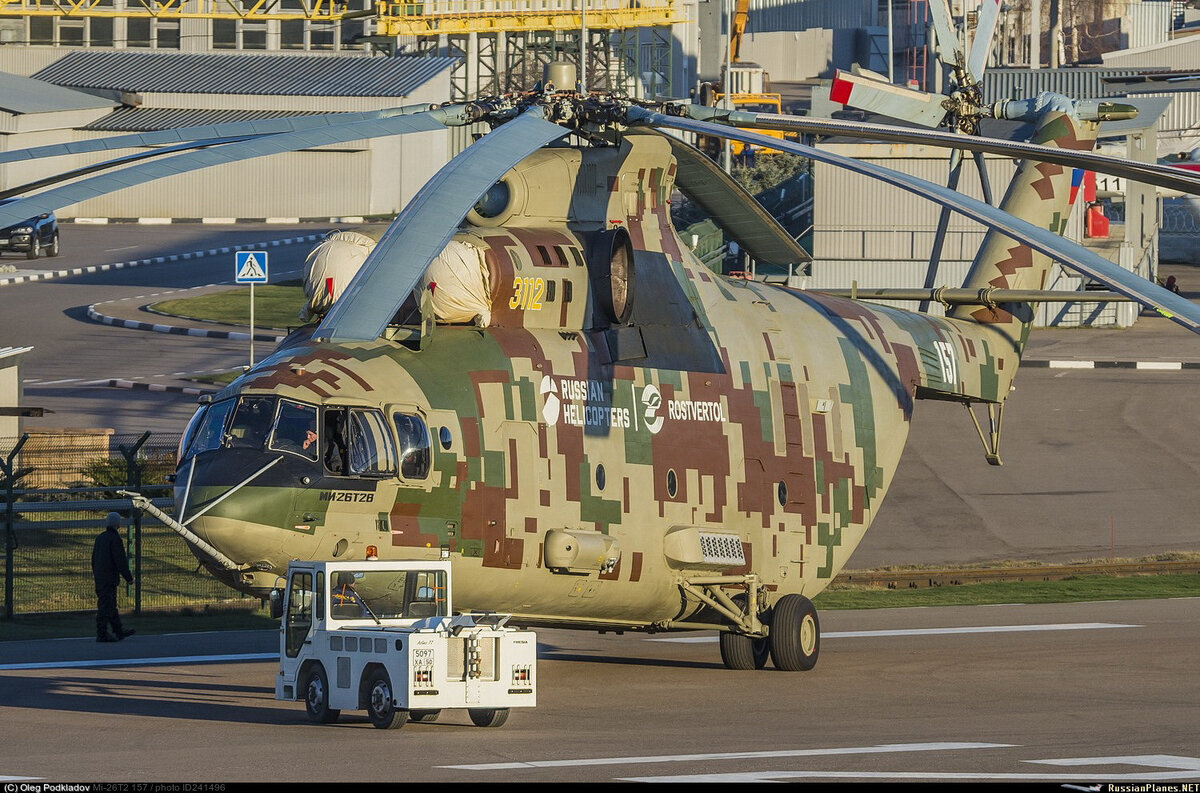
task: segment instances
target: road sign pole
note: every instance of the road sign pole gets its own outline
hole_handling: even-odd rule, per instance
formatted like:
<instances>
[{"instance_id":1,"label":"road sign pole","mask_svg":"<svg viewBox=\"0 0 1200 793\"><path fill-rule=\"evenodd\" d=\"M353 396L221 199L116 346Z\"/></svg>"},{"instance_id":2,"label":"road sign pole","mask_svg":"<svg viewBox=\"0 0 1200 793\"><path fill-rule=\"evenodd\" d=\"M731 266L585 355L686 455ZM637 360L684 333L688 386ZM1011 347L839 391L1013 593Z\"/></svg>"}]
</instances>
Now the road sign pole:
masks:
<instances>
[{"instance_id":1,"label":"road sign pole","mask_svg":"<svg viewBox=\"0 0 1200 793\"><path fill-rule=\"evenodd\" d=\"M254 287L256 283L268 283L268 256L266 252L240 251L235 253L235 281L239 284L250 284L250 359L249 364L251 368L255 365L254 340L255 332L255 302Z\"/></svg>"}]
</instances>

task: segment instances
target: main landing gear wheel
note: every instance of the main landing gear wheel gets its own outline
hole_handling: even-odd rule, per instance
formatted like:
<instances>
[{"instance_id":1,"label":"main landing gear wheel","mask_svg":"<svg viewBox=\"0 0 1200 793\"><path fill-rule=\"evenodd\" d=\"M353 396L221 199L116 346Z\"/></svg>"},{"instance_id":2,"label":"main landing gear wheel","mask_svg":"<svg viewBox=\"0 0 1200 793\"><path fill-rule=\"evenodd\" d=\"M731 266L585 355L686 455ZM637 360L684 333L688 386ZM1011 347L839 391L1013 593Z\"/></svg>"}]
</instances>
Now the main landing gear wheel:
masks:
<instances>
[{"instance_id":1,"label":"main landing gear wheel","mask_svg":"<svg viewBox=\"0 0 1200 793\"><path fill-rule=\"evenodd\" d=\"M765 668L769 655L770 648L768 637L755 637L729 632L722 632L719 636L721 659L727 668L733 670L758 670Z\"/></svg>"},{"instance_id":2,"label":"main landing gear wheel","mask_svg":"<svg viewBox=\"0 0 1200 793\"><path fill-rule=\"evenodd\" d=\"M509 714L509 709L505 708L499 709L468 709L468 713L473 724L479 727L501 727L506 721Z\"/></svg>"},{"instance_id":3,"label":"main landing gear wheel","mask_svg":"<svg viewBox=\"0 0 1200 793\"><path fill-rule=\"evenodd\" d=\"M820 638L819 622L815 608L809 599L801 595L789 594L780 598L773 607L769 636L770 654L775 667L784 671L807 671L815 666L819 654Z\"/></svg>"},{"instance_id":4,"label":"main landing gear wheel","mask_svg":"<svg viewBox=\"0 0 1200 793\"><path fill-rule=\"evenodd\" d=\"M424 723L432 723L437 721L440 716L441 710L437 709L434 710L413 710L409 711L409 720L413 722Z\"/></svg>"},{"instance_id":5,"label":"main landing gear wheel","mask_svg":"<svg viewBox=\"0 0 1200 793\"><path fill-rule=\"evenodd\" d=\"M721 658L726 668L733 670L759 670L766 666L770 650L769 638L763 637L755 637L732 632L720 632L719 641ZM743 593L733 597L733 601L744 610L746 597Z\"/></svg>"},{"instance_id":6,"label":"main landing gear wheel","mask_svg":"<svg viewBox=\"0 0 1200 793\"><path fill-rule=\"evenodd\" d=\"M307 671L303 688L305 692L305 703L306 711L310 720L317 723L332 723L337 721L340 715L340 710L329 708L329 687L326 674L321 664L316 664Z\"/></svg>"},{"instance_id":7,"label":"main landing gear wheel","mask_svg":"<svg viewBox=\"0 0 1200 793\"><path fill-rule=\"evenodd\" d=\"M394 729L402 727L408 721L408 711L395 707L394 697L389 677L383 669L376 669L372 674L367 687L367 709L368 717L374 727L381 729Z\"/></svg>"}]
</instances>

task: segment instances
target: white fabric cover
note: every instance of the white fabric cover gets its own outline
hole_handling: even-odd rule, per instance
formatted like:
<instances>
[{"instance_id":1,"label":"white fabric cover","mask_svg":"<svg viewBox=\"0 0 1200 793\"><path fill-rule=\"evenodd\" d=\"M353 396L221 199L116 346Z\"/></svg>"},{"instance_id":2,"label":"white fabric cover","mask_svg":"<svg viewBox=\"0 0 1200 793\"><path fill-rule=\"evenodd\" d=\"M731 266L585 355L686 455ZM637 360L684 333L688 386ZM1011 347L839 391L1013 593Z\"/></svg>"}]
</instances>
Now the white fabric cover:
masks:
<instances>
[{"instance_id":1,"label":"white fabric cover","mask_svg":"<svg viewBox=\"0 0 1200 793\"><path fill-rule=\"evenodd\" d=\"M435 258L418 284L418 290L424 290L435 284L432 294L432 301L437 321L447 323L475 323L482 327L490 326L491 287L489 272L482 249L452 239L443 251Z\"/></svg>"},{"instance_id":2,"label":"white fabric cover","mask_svg":"<svg viewBox=\"0 0 1200 793\"><path fill-rule=\"evenodd\" d=\"M301 320L308 321L325 314L359 270L366 257L376 244L377 240L365 234L354 231L337 231L329 234L326 239L314 247L307 257L304 272L304 289L307 302L299 313ZM331 279L332 294L326 279Z\"/></svg>"}]
</instances>

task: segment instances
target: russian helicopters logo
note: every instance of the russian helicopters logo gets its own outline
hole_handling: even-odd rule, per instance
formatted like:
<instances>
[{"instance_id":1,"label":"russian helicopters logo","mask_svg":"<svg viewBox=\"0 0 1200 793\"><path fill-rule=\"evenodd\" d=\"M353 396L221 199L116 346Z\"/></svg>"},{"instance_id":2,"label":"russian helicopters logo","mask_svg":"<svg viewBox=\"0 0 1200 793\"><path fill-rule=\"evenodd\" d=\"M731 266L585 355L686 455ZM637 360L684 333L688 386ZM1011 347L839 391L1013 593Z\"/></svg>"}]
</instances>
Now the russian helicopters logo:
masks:
<instances>
[{"instance_id":1,"label":"russian helicopters logo","mask_svg":"<svg viewBox=\"0 0 1200 793\"><path fill-rule=\"evenodd\" d=\"M544 375L540 385L540 392L544 398L544 405L542 413L544 419L547 424L552 425L557 424L560 414L561 404L554 381L549 375Z\"/></svg>"},{"instance_id":2,"label":"russian helicopters logo","mask_svg":"<svg viewBox=\"0 0 1200 793\"><path fill-rule=\"evenodd\" d=\"M628 428L630 424L630 408L612 406L611 386L603 381L562 378L557 381L550 375L544 375L538 388L544 399L542 417L549 426L560 423L573 426L612 427Z\"/></svg>"},{"instance_id":3,"label":"russian helicopters logo","mask_svg":"<svg viewBox=\"0 0 1200 793\"><path fill-rule=\"evenodd\" d=\"M656 386L649 384L643 388L641 395L641 402L644 409L643 417L646 428L652 433L657 434L663 426L665 416L658 414L662 404L662 397Z\"/></svg>"}]
</instances>

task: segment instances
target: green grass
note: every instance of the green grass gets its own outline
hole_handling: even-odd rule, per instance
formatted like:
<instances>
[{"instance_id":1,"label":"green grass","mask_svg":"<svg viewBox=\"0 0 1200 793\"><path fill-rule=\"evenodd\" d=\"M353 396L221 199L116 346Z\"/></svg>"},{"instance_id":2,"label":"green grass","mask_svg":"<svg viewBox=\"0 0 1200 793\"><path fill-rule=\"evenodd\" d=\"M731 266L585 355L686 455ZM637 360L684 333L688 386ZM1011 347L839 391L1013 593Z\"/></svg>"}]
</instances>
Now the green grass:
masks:
<instances>
[{"instance_id":1,"label":"green grass","mask_svg":"<svg viewBox=\"0 0 1200 793\"><path fill-rule=\"evenodd\" d=\"M1056 603L1110 600L1200 597L1200 575L1195 574L1123 576L1088 576L1057 581L999 582L900 590L838 586L827 590L814 599L819 610L837 610L1015 603ZM246 599L233 605L146 611L140 615L133 615L123 594L119 603L124 622L142 634L260 629L273 630L279 626L255 600ZM19 616L11 622L0 621L0 641L71 637L92 637L94 630L94 616L90 613Z\"/></svg>"},{"instance_id":2,"label":"green grass","mask_svg":"<svg viewBox=\"0 0 1200 793\"><path fill-rule=\"evenodd\" d=\"M196 297L164 301L149 306L155 312L188 319L210 321L227 324L248 326L250 317L250 287L244 287ZM255 328L287 329L297 327L301 324L298 313L306 301L301 281L288 281L280 283L257 286L254 291Z\"/></svg>"},{"instance_id":3,"label":"green grass","mask_svg":"<svg viewBox=\"0 0 1200 793\"><path fill-rule=\"evenodd\" d=\"M139 636L172 633L241 630L276 630L280 621L271 619L267 611L261 607L253 610L235 609L145 611L141 614L133 614L124 597L119 597L119 608L124 628L134 628ZM92 639L95 635L95 614L87 613L17 616L11 621L0 620L0 642L75 637Z\"/></svg>"},{"instance_id":4,"label":"green grass","mask_svg":"<svg viewBox=\"0 0 1200 793\"><path fill-rule=\"evenodd\" d=\"M1173 575L1105 576L1081 576L1056 581L990 582L952 586L894 589L843 586L837 585L826 590L813 599L818 609L856 609L1015 603L1055 603L1109 600L1200 597L1200 574L1177 574Z\"/></svg>"}]
</instances>

